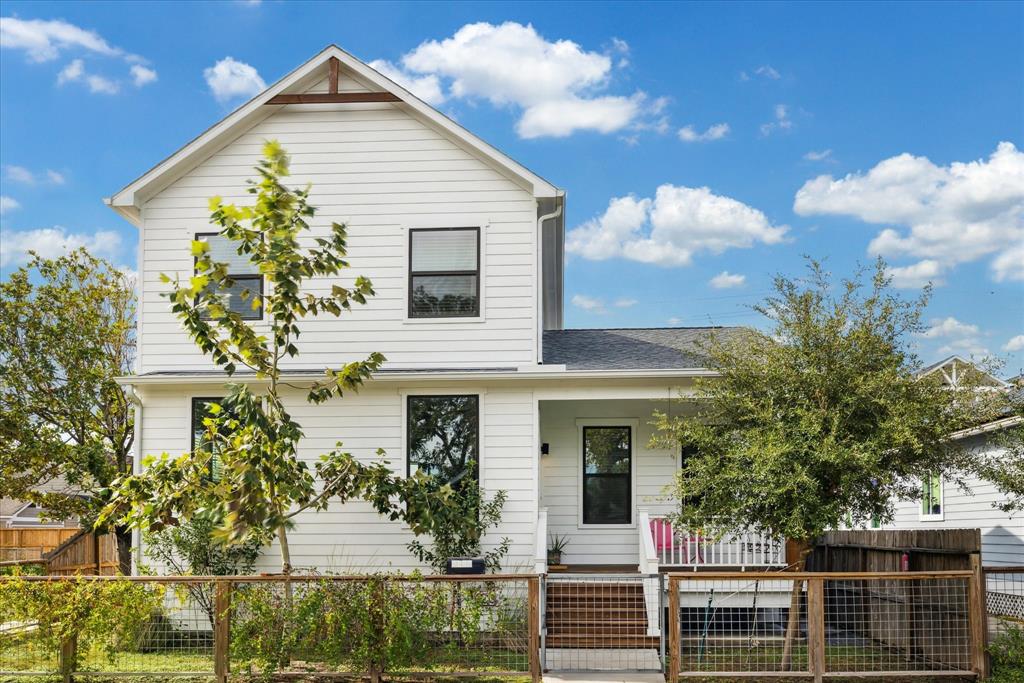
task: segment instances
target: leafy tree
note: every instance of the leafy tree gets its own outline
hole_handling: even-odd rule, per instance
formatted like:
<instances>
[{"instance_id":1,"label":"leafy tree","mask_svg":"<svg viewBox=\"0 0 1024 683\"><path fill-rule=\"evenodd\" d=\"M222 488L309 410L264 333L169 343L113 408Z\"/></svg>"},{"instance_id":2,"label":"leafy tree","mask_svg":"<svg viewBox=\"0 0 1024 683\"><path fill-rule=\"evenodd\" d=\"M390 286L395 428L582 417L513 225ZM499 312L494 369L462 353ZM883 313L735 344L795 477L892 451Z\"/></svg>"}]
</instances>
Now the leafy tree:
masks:
<instances>
[{"instance_id":1,"label":"leafy tree","mask_svg":"<svg viewBox=\"0 0 1024 683\"><path fill-rule=\"evenodd\" d=\"M0 283L0 496L30 501L46 509L49 516L60 519L77 515L89 526L107 500L106 489L116 478L130 471L134 410L113 378L131 373L135 350L135 299L131 277L80 248L59 258L46 259L34 254L28 265L15 271L6 282ZM122 571L130 565L130 533L118 530Z\"/></svg>"},{"instance_id":2,"label":"leafy tree","mask_svg":"<svg viewBox=\"0 0 1024 683\"><path fill-rule=\"evenodd\" d=\"M1017 422L1000 431L992 438L991 443L994 448L976 454L972 462L973 472L983 479L992 482L1004 496L992 505L1005 512L1024 511L1024 422ZM1017 388L1002 400L1002 409L994 410L991 419L1024 420L1024 394Z\"/></svg>"},{"instance_id":3,"label":"leafy tree","mask_svg":"<svg viewBox=\"0 0 1024 683\"><path fill-rule=\"evenodd\" d=\"M173 575L220 576L248 574L253 571L261 546L257 539L251 538L239 543L228 543L214 535L218 525L217 521L208 515L198 514L187 522L147 534L144 540L145 553L150 560L159 563ZM214 588L208 584L189 584L185 587L192 598L207 615L212 626L214 622Z\"/></svg>"},{"instance_id":4,"label":"leafy tree","mask_svg":"<svg viewBox=\"0 0 1024 683\"><path fill-rule=\"evenodd\" d=\"M203 420L208 436L189 454L146 459L144 473L120 480L102 519L124 516L131 523L152 531L208 513L223 521L219 530L230 543L252 538L265 542L277 538L284 574L292 570L287 531L296 515L306 510L324 510L331 501L367 500L384 516L407 523L415 534L430 530L432 512L447 505L452 488L433 486L426 474L397 478L384 461L363 464L339 447L321 456L312 468L296 455L302 431L285 406L284 396L292 387L282 379L281 360L298 355L299 318L323 314L340 315L374 294L370 281L359 275L350 288L334 283L328 293L320 295L302 291L306 279L335 277L348 267L345 226L332 222L330 237L315 238L315 248L304 250L298 241L316 211L308 202L309 189L289 189L281 181L289 172L289 158L277 142L266 142L263 157L248 190L255 198L254 206L225 205L218 196L210 199L211 221L267 281L265 294L241 288L239 297L265 312L267 335L233 309L225 293L237 286L229 276L227 264L212 259L207 241L192 242L196 274L187 282L162 276L171 286L171 307L196 345L230 377L241 367L250 371L259 391L240 383L229 384L227 398L210 406L211 415ZM309 402L320 403L358 389L386 359L378 352L368 357L325 372L325 379L301 389Z\"/></svg>"},{"instance_id":5,"label":"leafy tree","mask_svg":"<svg viewBox=\"0 0 1024 683\"><path fill-rule=\"evenodd\" d=\"M969 410L968 394L946 390L936 380L917 378L918 360L906 350L906 337L921 330L921 313L931 292L907 302L891 292L883 261L878 260L869 279L864 271L834 287L829 275L818 262L811 261L806 281L776 276L773 295L754 308L771 324L768 333L750 329L740 336L715 336L703 349L719 376L697 382L696 418L656 416L660 440L691 450L671 489L681 502L672 521L681 528L702 529L705 535L718 536L741 529L755 529L790 538L800 546L800 569L815 537L852 520L857 525L873 518L890 519L896 502L920 497L920 480L935 472L957 479L964 453L947 436L963 424ZM795 632L799 589L796 585L788 635ZM784 667L788 667L792 637L788 637Z\"/></svg>"},{"instance_id":6,"label":"leafy tree","mask_svg":"<svg viewBox=\"0 0 1024 683\"><path fill-rule=\"evenodd\" d=\"M490 500L486 500L476 481L468 485L460 488L451 505L435 515L431 533L433 543L427 547L418 538L407 545L409 551L421 561L427 564L437 573L444 573L449 557L483 557L486 569L493 572L500 572L502 559L509 551L511 540L504 536L497 546L485 552L482 551L482 539L488 528L497 528L500 523L503 506L507 499L507 491L498 490Z\"/></svg>"}]
</instances>

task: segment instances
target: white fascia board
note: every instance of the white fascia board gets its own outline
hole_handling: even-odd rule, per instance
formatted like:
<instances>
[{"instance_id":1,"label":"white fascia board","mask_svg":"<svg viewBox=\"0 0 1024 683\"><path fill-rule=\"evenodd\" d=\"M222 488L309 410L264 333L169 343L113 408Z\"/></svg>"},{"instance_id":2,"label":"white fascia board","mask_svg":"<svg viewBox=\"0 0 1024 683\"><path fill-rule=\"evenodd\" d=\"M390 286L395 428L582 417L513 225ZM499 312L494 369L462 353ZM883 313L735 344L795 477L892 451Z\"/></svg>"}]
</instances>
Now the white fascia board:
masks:
<instances>
[{"instance_id":1,"label":"white fascia board","mask_svg":"<svg viewBox=\"0 0 1024 683\"><path fill-rule=\"evenodd\" d=\"M288 105L270 106L264 104L273 97L291 89L301 89L314 83L322 76L318 70L329 58L334 57L362 79L396 95L403 101L395 106L405 106L432 123L492 163L505 169L531 186L536 198L564 196L564 192L473 134L403 88L342 49L331 45L222 119L174 153L104 201L121 215L137 226L140 222L139 210L147 195L152 195L154 187L162 187L185 171L217 149L232 132L252 126L258 121Z\"/></svg>"},{"instance_id":2,"label":"white fascia board","mask_svg":"<svg viewBox=\"0 0 1024 683\"><path fill-rule=\"evenodd\" d=\"M527 371L476 371L442 370L435 372L421 370L408 372L392 371L374 375L371 380L378 383L449 380L454 381L527 381L540 382L582 379L662 379L709 377L719 376L717 371L700 368L693 369L605 370ZM221 374L178 374L179 375L124 376L116 378L117 384L136 386L187 384L224 384L226 380L231 382L259 384L267 381L250 375L237 375L230 379ZM319 381L327 377L322 373L286 374L287 379L293 381Z\"/></svg>"}]
</instances>

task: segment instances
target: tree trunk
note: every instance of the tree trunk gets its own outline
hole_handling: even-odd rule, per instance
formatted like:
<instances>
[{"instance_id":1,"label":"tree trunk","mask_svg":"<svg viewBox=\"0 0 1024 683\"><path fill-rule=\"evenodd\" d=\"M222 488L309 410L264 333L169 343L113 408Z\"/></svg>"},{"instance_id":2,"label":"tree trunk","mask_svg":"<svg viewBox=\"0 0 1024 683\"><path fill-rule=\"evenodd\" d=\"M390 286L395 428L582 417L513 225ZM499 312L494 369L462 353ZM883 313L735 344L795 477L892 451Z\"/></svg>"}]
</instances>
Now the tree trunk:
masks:
<instances>
[{"instance_id":1,"label":"tree trunk","mask_svg":"<svg viewBox=\"0 0 1024 683\"><path fill-rule=\"evenodd\" d=\"M791 597L780 667L781 671L792 671L792 663L794 644L799 633L800 625L800 611L803 580L794 580L792 586ZM811 550L810 542L804 540L794 541L799 553L797 561L790 570L800 572L804 571L806 564L806 559Z\"/></svg>"},{"instance_id":2,"label":"tree trunk","mask_svg":"<svg viewBox=\"0 0 1024 683\"><path fill-rule=\"evenodd\" d=\"M132 533L129 527L117 527L114 531L117 547L119 567L119 572L127 577L132 574Z\"/></svg>"}]
</instances>

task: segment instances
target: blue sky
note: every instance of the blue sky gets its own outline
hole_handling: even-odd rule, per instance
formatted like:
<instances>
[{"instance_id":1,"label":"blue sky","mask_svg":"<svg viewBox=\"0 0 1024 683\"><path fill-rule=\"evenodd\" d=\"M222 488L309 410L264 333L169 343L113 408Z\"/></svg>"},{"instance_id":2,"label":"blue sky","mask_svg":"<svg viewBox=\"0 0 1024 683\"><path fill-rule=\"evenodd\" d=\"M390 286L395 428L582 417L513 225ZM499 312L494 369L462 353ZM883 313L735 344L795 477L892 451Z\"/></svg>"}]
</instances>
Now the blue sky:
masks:
<instances>
[{"instance_id":1,"label":"blue sky","mask_svg":"<svg viewBox=\"0 0 1024 683\"><path fill-rule=\"evenodd\" d=\"M445 113L568 192L566 322L570 328L757 323L747 306L765 296L773 273L799 274L804 253L823 259L838 276L882 253L909 297L928 279L938 283L927 316L932 329L916 341L926 362L950 353L1000 355L1013 375L1024 365L1024 154L1024 3L865 4L291 3L268 1L204 3L3 3L0 58L0 244L3 275L18 265L26 245L46 250L81 242L128 268L133 266L136 234L100 201L225 115L262 83L271 83L331 42L367 61L380 60Z\"/></svg>"}]
</instances>

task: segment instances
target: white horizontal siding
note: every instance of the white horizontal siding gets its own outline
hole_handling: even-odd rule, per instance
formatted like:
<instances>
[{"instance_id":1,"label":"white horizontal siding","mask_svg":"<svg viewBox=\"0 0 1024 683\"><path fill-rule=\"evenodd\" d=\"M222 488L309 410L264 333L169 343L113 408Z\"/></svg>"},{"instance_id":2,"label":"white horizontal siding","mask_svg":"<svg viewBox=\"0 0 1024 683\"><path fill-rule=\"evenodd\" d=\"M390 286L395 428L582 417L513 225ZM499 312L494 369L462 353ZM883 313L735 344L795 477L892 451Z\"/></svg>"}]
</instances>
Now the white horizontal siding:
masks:
<instances>
[{"instance_id":1,"label":"white horizontal siding","mask_svg":"<svg viewBox=\"0 0 1024 683\"><path fill-rule=\"evenodd\" d=\"M142 209L140 276L140 371L207 369L211 366L184 335L162 294L170 289L159 279L162 273L185 280L193 273L189 244L195 233L211 231L207 201L213 194L241 204L252 202L245 189L265 139L279 139L292 156L292 184L298 188L312 182L311 203L319 208L304 243L329 233L331 221L348 224L350 269L339 279L318 278L307 282L307 292L327 294L332 284L350 285L356 275L369 276L377 293L370 303L336 319L325 315L301 322L300 356L285 361L286 368L334 365L362 358L374 350L384 353L394 367L508 367L534 362L536 317L534 306L536 205L530 192L437 130L408 115L399 104L371 103L354 105L307 105L282 107L146 201ZM481 322L409 323L405 318L407 279L405 228L418 224L470 226L484 220L482 299L485 319ZM340 88L343 92L367 90L343 71ZM309 91L326 92L326 80Z\"/></svg>"},{"instance_id":2,"label":"white horizontal siding","mask_svg":"<svg viewBox=\"0 0 1024 683\"><path fill-rule=\"evenodd\" d=\"M579 518L580 485L579 478L582 467L582 446L579 442L578 418L617 418L638 420L637 433L633 434L633 467L636 480L634 508L647 508L654 514L669 512L672 506L664 497L664 489L670 483L679 465L679 451L651 449L647 446L653 429L649 424L656 409L665 410L665 401L627 400L575 400L571 401L541 401L540 406L540 427L541 441L549 444L549 455L541 457L541 505L548 508L548 534L568 537L569 543L563 555L563 562L571 564L607 564L636 565L639 560L638 529L585 528Z\"/></svg>"},{"instance_id":3,"label":"white horizontal siding","mask_svg":"<svg viewBox=\"0 0 1024 683\"><path fill-rule=\"evenodd\" d=\"M968 491L961 490L954 482L943 481L943 518L939 520L921 520L920 515L921 501L897 503L894 521L885 528L906 529L977 528L981 530L983 563L988 566L1009 565L1024 565L1024 513L1004 513L992 505L1005 499L992 483L969 475L965 481ZM998 447L991 443L990 435L972 438L970 447L982 451Z\"/></svg>"},{"instance_id":4,"label":"white horizontal siding","mask_svg":"<svg viewBox=\"0 0 1024 683\"><path fill-rule=\"evenodd\" d=\"M490 494L502 488L508 495L501 526L485 536L485 547L492 547L506 536L513 542L504 569L528 571L534 550L533 535L536 521L535 446L532 391L481 386L451 388L452 393L482 393L480 448L482 486ZM343 505L335 502L326 511L301 513L288 537L294 566L329 571L409 570L421 567L405 546L414 537L399 523L383 519L366 503L350 502ZM340 440L344 449L366 463L378 460L377 449L382 447L393 471L401 474L406 470L401 420L404 392L417 393L416 386L368 386L360 392L319 405L308 404L298 391L288 395L288 409L306 433L299 447L299 457L312 466L321 454L334 449ZM216 395L210 387L181 385L174 387L146 388L142 391L144 406L141 452L145 454L179 454L190 449L190 397ZM257 564L260 571L279 570L279 552L276 546L266 549Z\"/></svg>"}]
</instances>

